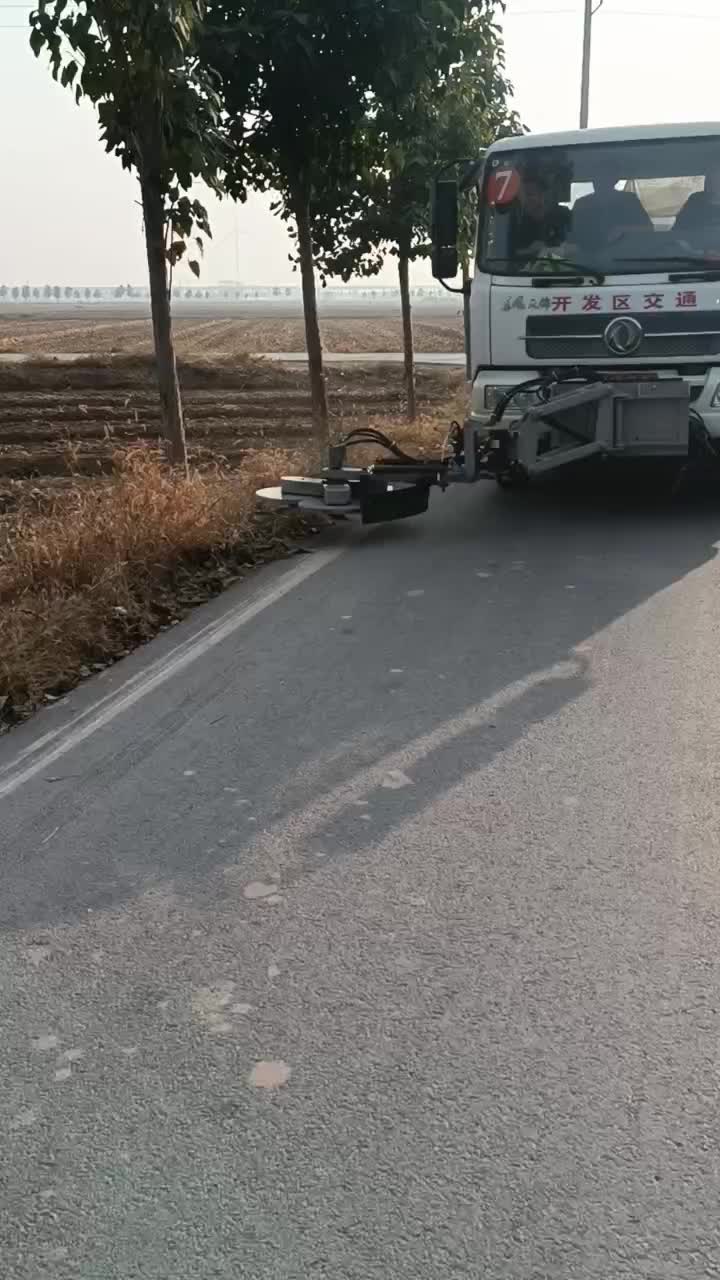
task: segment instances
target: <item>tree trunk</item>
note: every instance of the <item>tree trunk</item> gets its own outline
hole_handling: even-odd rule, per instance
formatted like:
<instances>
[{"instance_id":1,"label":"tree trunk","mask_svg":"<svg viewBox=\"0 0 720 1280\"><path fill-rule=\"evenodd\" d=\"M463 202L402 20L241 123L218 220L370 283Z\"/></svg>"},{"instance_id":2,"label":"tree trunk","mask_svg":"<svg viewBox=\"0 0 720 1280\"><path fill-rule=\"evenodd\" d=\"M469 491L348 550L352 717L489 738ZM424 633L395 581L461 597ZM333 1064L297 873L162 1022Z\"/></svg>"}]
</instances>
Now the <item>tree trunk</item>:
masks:
<instances>
[{"instance_id":1,"label":"tree trunk","mask_svg":"<svg viewBox=\"0 0 720 1280\"><path fill-rule=\"evenodd\" d=\"M183 413L172 332L170 295L165 240L164 202L160 184L150 179L141 180L141 186L150 290L153 332L163 429L168 459L174 465L187 467L187 453Z\"/></svg>"},{"instance_id":2,"label":"tree trunk","mask_svg":"<svg viewBox=\"0 0 720 1280\"><path fill-rule=\"evenodd\" d=\"M404 367L407 401L407 416L409 421L415 421L417 414L415 377L414 344L409 282L409 243L403 242L398 245L399 254L398 265L403 333Z\"/></svg>"},{"instance_id":3,"label":"tree trunk","mask_svg":"<svg viewBox=\"0 0 720 1280\"><path fill-rule=\"evenodd\" d=\"M468 259L463 256L462 266L463 310L464 343L466 372L466 381L471 382L473 373L472 366L471 331L471 310L470 303L471 285Z\"/></svg>"},{"instance_id":4,"label":"tree trunk","mask_svg":"<svg viewBox=\"0 0 720 1280\"><path fill-rule=\"evenodd\" d=\"M318 315L311 222L309 192L300 180L293 185L292 197L293 209L296 222L302 287L305 329L311 396L313 427L317 456L313 461L315 465L323 465L329 442L329 416L322 346Z\"/></svg>"}]
</instances>

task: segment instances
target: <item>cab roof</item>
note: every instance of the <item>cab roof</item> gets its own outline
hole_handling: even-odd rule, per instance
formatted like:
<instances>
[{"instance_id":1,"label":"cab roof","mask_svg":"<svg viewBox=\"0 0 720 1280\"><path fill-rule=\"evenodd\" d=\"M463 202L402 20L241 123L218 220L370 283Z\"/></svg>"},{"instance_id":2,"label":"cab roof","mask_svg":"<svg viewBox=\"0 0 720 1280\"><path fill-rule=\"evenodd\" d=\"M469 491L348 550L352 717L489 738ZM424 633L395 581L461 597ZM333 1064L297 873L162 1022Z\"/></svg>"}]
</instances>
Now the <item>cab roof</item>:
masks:
<instances>
[{"instance_id":1,"label":"cab roof","mask_svg":"<svg viewBox=\"0 0 720 1280\"><path fill-rule=\"evenodd\" d=\"M500 151L612 143L617 142L649 141L657 139L676 139L709 136L720 136L720 122L705 122L701 123L664 124L616 127L612 128L576 130L546 134L532 133L499 139L488 150L488 154Z\"/></svg>"}]
</instances>

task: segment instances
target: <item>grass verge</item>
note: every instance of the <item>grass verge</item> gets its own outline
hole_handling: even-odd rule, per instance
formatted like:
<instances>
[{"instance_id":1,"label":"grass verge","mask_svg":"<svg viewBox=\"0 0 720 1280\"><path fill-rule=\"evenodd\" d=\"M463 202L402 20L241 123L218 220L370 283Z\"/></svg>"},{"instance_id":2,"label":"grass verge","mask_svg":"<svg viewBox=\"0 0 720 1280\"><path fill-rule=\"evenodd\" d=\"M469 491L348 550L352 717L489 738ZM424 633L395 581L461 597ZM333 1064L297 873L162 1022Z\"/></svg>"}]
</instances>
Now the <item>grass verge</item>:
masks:
<instances>
[{"instance_id":1,"label":"grass verge","mask_svg":"<svg viewBox=\"0 0 720 1280\"><path fill-rule=\"evenodd\" d=\"M249 455L241 473L213 469L181 478L172 474L153 450L139 447L119 455L112 479L99 486L75 486L39 510L28 503L17 508L0 532L0 724L7 726L29 714L41 702L55 700L93 671L105 667L236 580L252 565L287 554L301 527L305 533L311 526L290 518L255 513L255 488L273 481L281 472L298 468L300 459L282 451L263 451Z\"/></svg>"}]
</instances>

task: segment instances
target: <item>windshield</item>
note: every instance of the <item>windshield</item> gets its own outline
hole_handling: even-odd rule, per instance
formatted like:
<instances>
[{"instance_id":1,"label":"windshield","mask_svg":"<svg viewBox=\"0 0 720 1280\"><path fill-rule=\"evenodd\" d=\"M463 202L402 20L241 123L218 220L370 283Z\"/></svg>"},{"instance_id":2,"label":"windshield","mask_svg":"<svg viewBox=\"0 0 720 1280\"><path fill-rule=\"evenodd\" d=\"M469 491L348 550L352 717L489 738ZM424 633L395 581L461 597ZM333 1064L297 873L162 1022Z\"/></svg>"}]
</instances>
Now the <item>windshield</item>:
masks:
<instances>
[{"instance_id":1,"label":"windshield","mask_svg":"<svg viewBox=\"0 0 720 1280\"><path fill-rule=\"evenodd\" d=\"M504 275L644 273L720 266L720 137L703 137L517 150L491 154L486 168L482 191L478 254L481 269Z\"/></svg>"}]
</instances>

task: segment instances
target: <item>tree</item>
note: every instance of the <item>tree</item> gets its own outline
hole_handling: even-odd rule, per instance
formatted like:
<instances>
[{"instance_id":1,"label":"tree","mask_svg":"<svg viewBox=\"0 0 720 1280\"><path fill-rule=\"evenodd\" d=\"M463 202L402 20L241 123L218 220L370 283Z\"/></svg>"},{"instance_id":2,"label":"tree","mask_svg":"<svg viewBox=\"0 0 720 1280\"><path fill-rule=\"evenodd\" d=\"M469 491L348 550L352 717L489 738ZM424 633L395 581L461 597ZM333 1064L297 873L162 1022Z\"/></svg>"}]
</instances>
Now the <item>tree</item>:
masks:
<instances>
[{"instance_id":1,"label":"tree","mask_svg":"<svg viewBox=\"0 0 720 1280\"><path fill-rule=\"evenodd\" d=\"M43 290L43 296L46 300L50 300L53 294L52 287L47 283Z\"/></svg>"},{"instance_id":2,"label":"tree","mask_svg":"<svg viewBox=\"0 0 720 1280\"><path fill-rule=\"evenodd\" d=\"M228 194L241 199L248 183L279 192L275 209L296 227L315 436L320 454L328 439L328 410L317 305L313 237L314 192L346 184L356 164L354 139L372 92L382 101L403 66L407 76L421 78L430 66L447 64L452 36L465 13L463 0L315 0L208 0L208 48L203 54L220 76L230 152L226 180Z\"/></svg>"},{"instance_id":3,"label":"tree","mask_svg":"<svg viewBox=\"0 0 720 1280\"><path fill-rule=\"evenodd\" d=\"M18 287L14 286L11 291L13 300L17 301L20 295L20 291Z\"/></svg>"},{"instance_id":4,"label":"tree","mask_svg":"<svg viewBox=\"0 0 720 1280\"><path fill-rule=\"evenodd\" d=\"M68 299L72 298L73 292L72 287L66 286L64 289L64 298Z\"/></svg>"},{"instance_id":5,"label":"tree","mask_svg":"<svg viewBox=\"0 0 720 1280\"><path fill-rule=\"evenodd\" d=\"M8 287L4 285L0 286L0 300L5 300L8 294Z\"/></svg>"},{"instance_id":6,"label":"tree","mask_svg":"<svg viewBox=\"0 0 720 1280\"><path fill-rule=\"evenodd\" d=\"M74 91L78 103L85 96L97 107L101 140L139 179L144 222L158 381L164 430L171 462L186 465L185 433L171 322L171 276L168 270L185 255L191 236L199 252L210 231L205 207L187 194L196 178L215 186L219 155L218 102L212 82L196 57L195 46L203 11L203 0L39 0L39 7L31 15L31 45L36 55L47 51L54 77ZM199 261L194 256L189 267L199 276Z\"/></svg>"},{"instance_id":7,"label":"tree","mask_svg":"<svg viewBox=\"0 0 720 1280\"><path fill-rule=\"evenodd\" d=\"M26 284L22 286L21 294L24 301L28 301L31 296L31 290L29 285Z\"/></svg>"},{"instance_id":8,"label":"tree","mask_svg":"<svg viewBox=\"0 0 720 1280\"><path fill-rule=\"evenodd\" d=\"M520 125L509 104L511 89L505 78L502 38L494 18L495 4L490 0L472 6L455 34L455 58L449 72L442 66L433 67L421 85L401 77L392 96L371 102L356 146L364 161L343 193L327 188L322 191L316 210L316 252L323 271L347 279L354 274L373 275L382 267L386 251L397 258L403 333L404 366L409 419L416 418L414 351L409 274L410 262L429 253L429 185L438 167L451 161L473 160L501 132L520 132ZM468 256L474 232L474 203L467 199L461 212L463 285L467 302L469 291Z\"/></svg>"},{"instance_id":9,"label":"tree","mask_svg":"<svg viewBox=\"0 0 720 1280\"><path fill-rule=\"evenodd\" d=\"M58 286L53 286L53 297L57 303L61 298L61 288Z\"/></svg>"}]
</instances>

